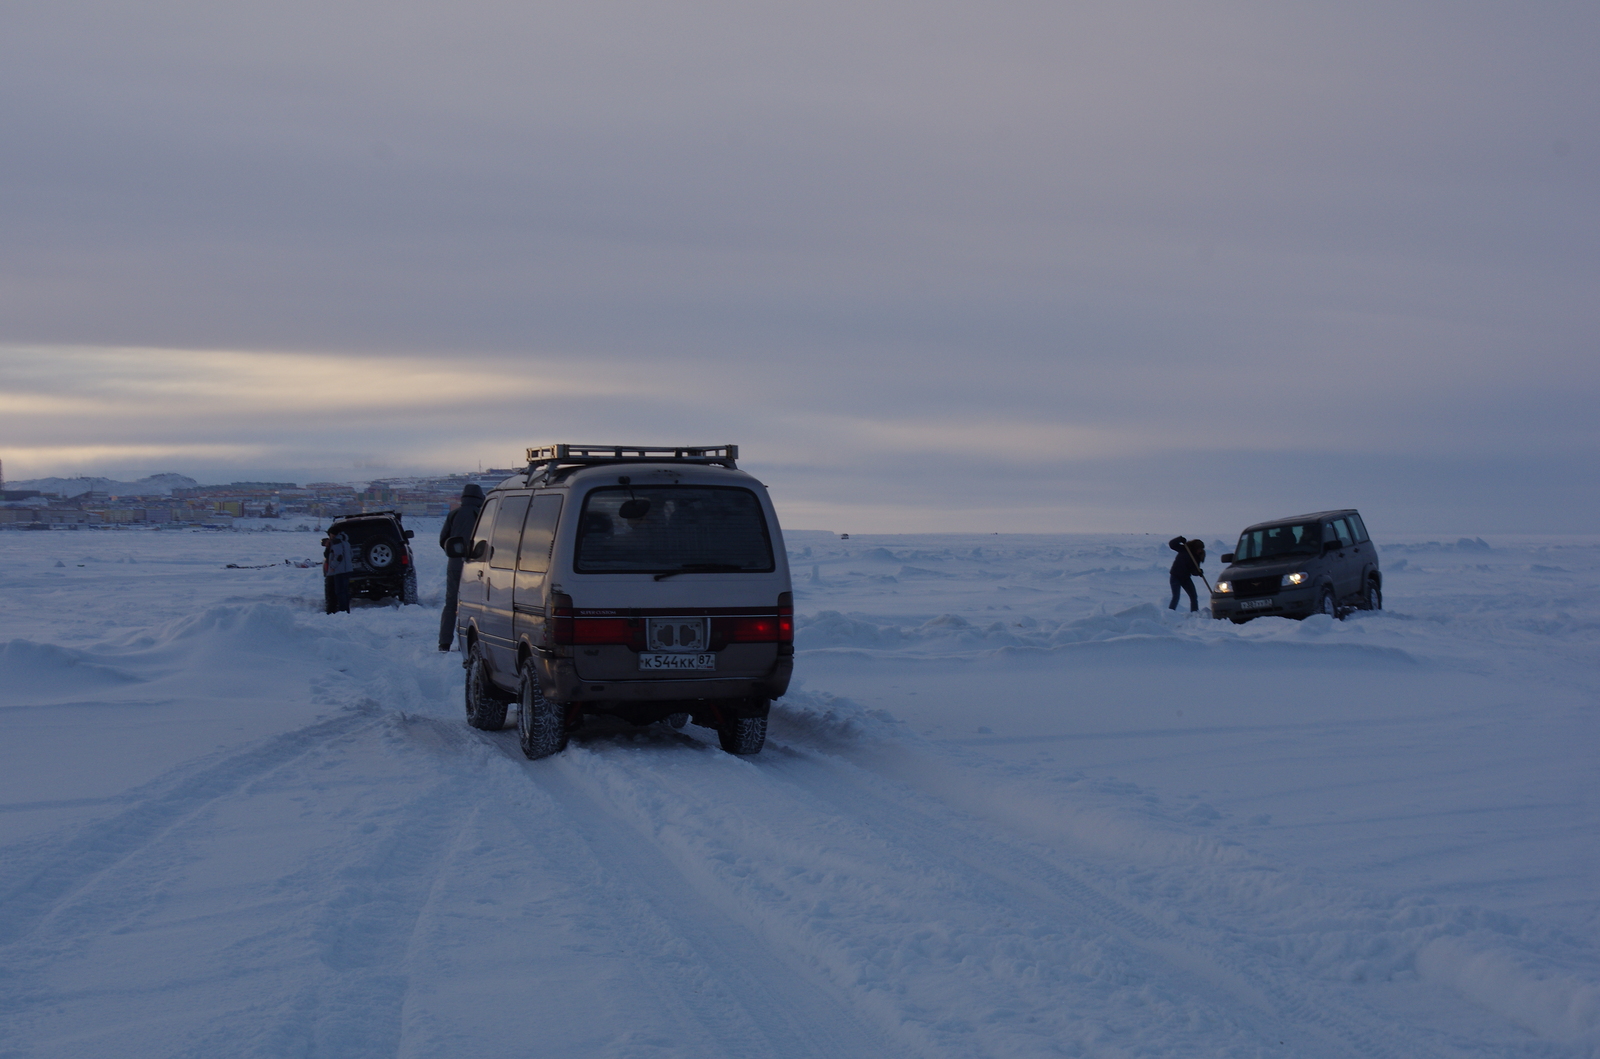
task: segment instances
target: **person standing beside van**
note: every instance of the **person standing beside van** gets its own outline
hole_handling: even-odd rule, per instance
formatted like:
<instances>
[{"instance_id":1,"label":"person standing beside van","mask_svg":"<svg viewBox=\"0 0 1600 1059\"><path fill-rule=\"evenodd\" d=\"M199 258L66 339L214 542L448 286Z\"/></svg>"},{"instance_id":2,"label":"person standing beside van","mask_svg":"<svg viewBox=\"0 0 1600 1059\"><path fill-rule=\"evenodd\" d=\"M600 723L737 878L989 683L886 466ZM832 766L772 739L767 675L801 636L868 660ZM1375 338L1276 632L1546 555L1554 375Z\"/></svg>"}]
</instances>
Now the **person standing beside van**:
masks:
<instances>
[{"instance_id":1,"label":"person standing beside van","mask_svg":"<svg viewBox=\"0 0 1600 1059\"><path fill-rule=\"evenodd\" d=\"M1169 609L1176 610L1181 592L1187 592L1191 605L1190 612L1198 612L1198 597L1191 578L1201 574L1201 567L1205 559L1204 542L1197 540L1188 540L1181 535L1169 541L1169 547L1178 553L1170 569L1169 580L1172 594Z\"/></svg>"},{"instance_id":2,"label":"person standing beside van","mask_svg":"<svg viewBox=\"0 0 1600 1059\"><path fill-rule=\"evenodd\" d=\"M441 550L452 537L470 538L483 504L484 494L480 486L470 482L463 489L458 506L446 517L439 539ZM442 610L438 644L441 652L450 651L454 639L459 586L464 563L463 558L448 558L447 568L445 602Z\"/></svg>"},{"instance_id":3,"label":"person standing beside van","mask_svg":"<svg viewBox=\"0 0 1600 1059\"><path fill-rule=\"evenodd\" d=\"M353 553L348 534L339 531L333 536L328 547L327 558L327 570L333 586L336 612L349 613L351 598L351 576L353 569Z\"/></svg>"}]
</instances>

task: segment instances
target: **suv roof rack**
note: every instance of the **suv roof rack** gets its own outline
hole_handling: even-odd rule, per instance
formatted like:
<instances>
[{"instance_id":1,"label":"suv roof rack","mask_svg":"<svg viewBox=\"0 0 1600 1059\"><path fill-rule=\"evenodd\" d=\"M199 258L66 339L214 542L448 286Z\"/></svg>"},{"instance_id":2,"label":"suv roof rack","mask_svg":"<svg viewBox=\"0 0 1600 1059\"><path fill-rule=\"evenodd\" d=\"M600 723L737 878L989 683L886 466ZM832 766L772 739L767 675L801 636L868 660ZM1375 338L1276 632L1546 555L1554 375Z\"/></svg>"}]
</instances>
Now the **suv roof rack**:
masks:
<instances>
[{"instance_id":1,"label":"suv roof rack","mask_svg":"<svg viewBox=\"0 0 1600 1059\"><path fill-rule=\"evenodd\" d=\"M642 446L586 445L561 443L527 448L527 456L530 467L536 464L598 464L624 462L687 462L723 465L732 468L738 456L738 446L733 444L714 446Z\"/></svg>"},{"instance_id":2,"label":"suv roof rack","mask_svg":"<svg viewBox=\"0 0 1600 1059\"><path fill-rule=\"evenodd\" d=\"M383 509L381 510L352 512L340 515L334 516L334 521L346 519L392 515L398 520L403 520L403 513L394 509Z\"/></svg>"}]
</instances>

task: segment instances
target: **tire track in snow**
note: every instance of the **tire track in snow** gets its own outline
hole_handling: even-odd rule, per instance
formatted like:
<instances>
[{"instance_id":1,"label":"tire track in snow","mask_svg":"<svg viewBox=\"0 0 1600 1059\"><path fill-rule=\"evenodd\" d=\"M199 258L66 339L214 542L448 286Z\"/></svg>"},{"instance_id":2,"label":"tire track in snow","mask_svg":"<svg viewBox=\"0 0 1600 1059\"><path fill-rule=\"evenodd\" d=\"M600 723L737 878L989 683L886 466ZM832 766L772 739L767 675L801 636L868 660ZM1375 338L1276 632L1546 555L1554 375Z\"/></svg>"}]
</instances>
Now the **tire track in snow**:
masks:
<instances>
[{"instance_id":1,"label":"tire track in snow","mask_svg":"<svg viewBox=\"0 0 1600 1059\"><path fill-rule=\"evenodd\" d=\"M83 1031L58 1013L88 1004L109 1014L108 1023L89 1022L93 1033L115 1032L119 1054L197 1059L222 1055L274 1059L286 1055L390 1059L398 1053L415 968L409 958L424 911L461 844L461 821L481 808L460 796L459 773L440 768L456 750L473 750L471 735L433 726L424 740L409 739L405 715L366 708L286 734L251 752L226 758L168 792L170 822L65 900L34 933L8 948L3 973L34 984L4 1013L14 1035L63 1051ZM227 841L255 823L282 815L262 807L287 800L309 805L307 831L332 839L254 861L246 853L243 878L235 877L231 862L245 849ZM147 979L92 973L88 982L51 971L105 956L147 969ZM186 949L180 963L142 963L221 915L238 929L199 935L208 944ZM132 946L102 944L109 935L134 935ZM186 1005L205 1012L203 1018L170 1015ZM142 1007L169 1012L146 1026ZM198 786L222 770L233 782ZM94 896L109 888L117 900L107 903ZM185 878L190 866L202 870L200 880ZM226 877L219 900L217 872Z\"/></svg>"},{"instance_id":2,"label":"tire track in snow","mask_svg":"<svg viewBox=\"0 0 1600 1059\"><path fill-rule=\"evenodd\" d=\"M865 807L874 822L893 821L897 840L918 845L940 859L961 864L967 872L993 879L1019 902L1052 917L1082 919L1098 923L1125 944L1143 950L1212 1001L1257 1010L1266 1023L1264 1036L1286 1041L1309 1030L1342 1053L1363 1059L1462 1056L1459 1047L1407 1024L1358 1012L1328 987L1306 988L1303 974L1288 966L1273 967L1266 958L1240 960L1226 939L1203 930L1170 925L1108 893L1053 860L1033 841L994 833L1005 826L954 807L929 789L910 787L903 778L910 769L881 773L829 754L796 747L793 758L812 761L827 771L829 782L807 784L818 796L859 813ZM787 772L794 766L786 760L780 767Z\"/></svg>"},{"instance_id":3,"label":"tire track in snow","mask_svg":"<svg viewBox=\"0 0 1600 1059\"><path fill-rule=\"evenodd\" d=\"M624 843L607 854L637 868L666 859L683 899L670 903L672 922L686 936L705 943L677 909L690 905L740 912L747 921L743 945L767 948L759 959L801 969L879 1020L882 1029L904 1040L927 1016L886 982L863 981L859 940L817 927L850 910L838 908L820 918L804 911L771 880L802 866L774 861L774 842L744 843L767 822L785 831L831 832L867 845L863 873L897 873L950 888L949 908L940 908L937 894L909 895L930 902L925 917L974 915L973 900L989 901L995 914L1022 915L1033 925L1060 930L1068 948L1112 945L1114 951L1097 955L1105 973L1136 978L1108 991L1125 1000L1154 983L1159 994L1172 999L1168 1022L1195 1017L1194 1007L1209 1008L1224 1023L1192 1035L1192 1044L1203 1052L1231 1035L1238 1046L1275 1053L1277 1042L1293 1040L1319 1055L1408 1058L1463 1054L1437 1035L1352 1009L1329 988L1306 988L1295 968L1223 954L1223 938L1163 924L1049 860L1030 841L994 835L987 824L905 785L826 754L777 746L754 763L722 759L710 750L680 760L669 745L658 745L662 758L626 760L627 750L598 744L583 763L591 790L584 802L585 838L599 845ZM944 1032L933 1018L931 1035L905 1045L907 1055L966 1054L972 1033ZM992 1001L1004 1018L1008 980L1000 974L985 982L993 996L974 1000L974 1011ZM1026 1031L1024 1013L1010 1043L1019 1048L1046 1043ZM947 954L954 974L970 959L953 943ZM975 941L971 948L1004 950L1007 937ZM712 962L731 952L735 967L752 949L724 949ZM682 766L683 760L724 765L713 770ZM1052 942L1040 942L1028 956L1047 955ZM579 791L560 791L564 809ZM1096 1051L1093 1032L1081 1043ZM992 1037L1000 1028L980 1025Z\"/></svg>"},{"instance_id":4,"label":"tire track in snow","mask_svg":"<svg viewBox=\"0 0 1600 1059\"><path fill-rule=\"evenodd\" d=\"M953 869L943 845L920 848L874 806L834 804L816 796L825 774L777 775L772 760L739 761L708 751L713 770L682 768L666 754L643 769L613 753L593 771L632 819L631 830L656 844L707 905L746 920L752 939L838 991L901 1047L891 1054L922 1057L1052 1054L1076 1048L1088 1054L1167 1054L1178 1027L1195 1021L1194 1004L1151 993L1139 969L1078 924L1034 916L1015 895ZM1262 1039L1223 1019L1206 1020L1203 1054L1254 1054Z\"/></svg>"},{"instance_id":5,"label":"tire track in snow","mask_svg":"<svg viewBox=\"0 0 1600 1059\"><path fill-rule=\"evenodd\" d=\"M505 755L556 803L573 839L587 851L617 892L607 897L633 944L646 937L657 952L672 955L652 962L652 970L661 973L673 1001L730 1057L770 1056L774 1059L874 1059L896 1053L888 1042L864 1026L843 995L786 953L775 952L727 910L721 894L709 893L667 857L654 837L639 830L636 820L618 809L601 775L611 770L608 747L590 751L574 745L565 757L529 766L511 743ZM723 753L685 739L681 751L716 762Z\"/></svg>"},{"instance_id":6,"label":"tire track in snow","mask_svg":"<svg viewBox=\"0 0 1600 1059\"><path fill-rule=\"evenodd\" d=\"M382 827L370 819L353 827L357 834L372 836L328 858L319 858L278 882L279 900L301 906L309 913L293 933L308 943L310 960L300 961L299 986L274 999L272 1008L234 1013L221 1028L176 1055L177 1059L207 1059L221 1054L273 1058L285 1055L323 1056L341 1059L393 1059L401 1049L404 1033L404 1008L413 984L412 950L433 893L461 848L464 820L477 811L446 774L421 774L422 792L400 803L381 802ZM280 937L273 936L244 943L231 957L245 965L269 965L282 959ZM385 727L405 726L406 721L391 714Z\"/></svg>"},{"instance_id":7,"label":"tire track in snow","mask_svg":"<svg viewBox=\"0 0 1600 1059\"><path fill-rule=\"evenodd\" d=\"M99 878L134 857L179 823L201 812L213 802L230 797L260 777L337 738L379 723L379 714L370 706L349 708L329 718L264 741L240 753L229 755L179 779L172 778L186 769L182 766L114 800L132 805L115 815L83 826L64 842L46 840L24 843L3 851L6 866L0 878L0 947L11 946L26 938Z\"/></svg>"}]
</instances>

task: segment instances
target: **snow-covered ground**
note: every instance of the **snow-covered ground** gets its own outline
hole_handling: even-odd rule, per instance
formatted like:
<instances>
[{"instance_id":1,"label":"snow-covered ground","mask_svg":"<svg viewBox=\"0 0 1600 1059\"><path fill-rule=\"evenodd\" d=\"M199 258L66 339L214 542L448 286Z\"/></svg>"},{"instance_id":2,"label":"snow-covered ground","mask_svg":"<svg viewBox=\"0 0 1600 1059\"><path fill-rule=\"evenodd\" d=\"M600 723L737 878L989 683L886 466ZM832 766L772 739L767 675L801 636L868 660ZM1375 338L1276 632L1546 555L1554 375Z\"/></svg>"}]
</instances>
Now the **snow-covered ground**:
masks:
<instances>
[{"instance_id":1,"label":"snow-covered ground","mask_svg":"<svg viewBox=\"0 0 1600 1059\"><path fill-rule=\"evenodd\" d=\"M317 553L314 533L145 531L0 534L0 1056L899 1057L1172 1056L1600 1056L1600 782L1600 538L1383 541L1386 611L1239 627L1167 611L1164 536L789 536L799 604L798 688L776 706L767 750L750 760L723 755L704 729L591 727L560 757L527 763L512 732L478 733L461 720L459 656L434 650L443 563L426 520L416 525L425 606L322 615L320 572L282 563Z\"/></svg>"}]
</instances>

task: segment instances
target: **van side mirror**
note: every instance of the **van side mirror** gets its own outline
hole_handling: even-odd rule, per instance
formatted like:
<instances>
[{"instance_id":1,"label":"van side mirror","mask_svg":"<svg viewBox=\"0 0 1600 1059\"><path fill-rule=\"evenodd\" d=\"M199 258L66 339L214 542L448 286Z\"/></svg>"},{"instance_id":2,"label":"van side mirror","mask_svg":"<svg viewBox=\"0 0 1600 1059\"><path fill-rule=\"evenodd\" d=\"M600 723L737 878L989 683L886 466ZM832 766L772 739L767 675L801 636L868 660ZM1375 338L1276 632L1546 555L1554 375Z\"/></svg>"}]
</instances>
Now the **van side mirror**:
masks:
<instances>
[{"instance_id":1,"label":"van side mirror","mask_svg":"<svg viewBox=\"0 0 1600 1059\"><path fill-rule=\"evenodd\" d=\"M467 558L473 561L480 561L486 558L489 550L489 541L486 539L482 539L475 542L472 551L468 554Z\"/></svg>"},{"instance_id":2,"label":"van side mirror","mask_svg":"<svg viewBox=\"0 0 1600 1059\"><path fill-rule=\"evenodd\" d=\"M453 559L463 559L465 556L465 549L466 543L464 539L460 537L451 537L445 542L444 550L447 557Z\"/></svg>"},{"instance_id":3,"label":"van side mirror","mask_svg":"<svg viewBox=\"0 0 1600 1059\"><path fill-rule=\"evenodd\" d=\"M1220 562L1224 564L1230 564L1234 562L1235 557L1235 553L1230 552L1228 553L1223 553L1220 557Z\"/></svg>"}]
</instances>

